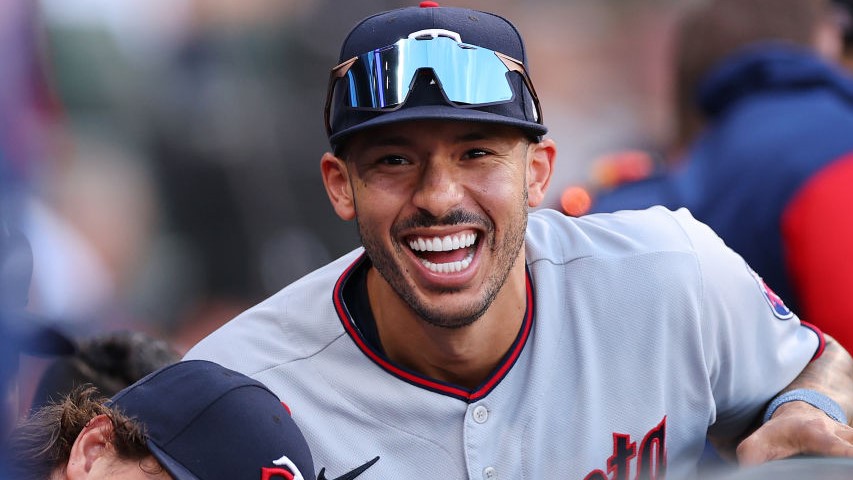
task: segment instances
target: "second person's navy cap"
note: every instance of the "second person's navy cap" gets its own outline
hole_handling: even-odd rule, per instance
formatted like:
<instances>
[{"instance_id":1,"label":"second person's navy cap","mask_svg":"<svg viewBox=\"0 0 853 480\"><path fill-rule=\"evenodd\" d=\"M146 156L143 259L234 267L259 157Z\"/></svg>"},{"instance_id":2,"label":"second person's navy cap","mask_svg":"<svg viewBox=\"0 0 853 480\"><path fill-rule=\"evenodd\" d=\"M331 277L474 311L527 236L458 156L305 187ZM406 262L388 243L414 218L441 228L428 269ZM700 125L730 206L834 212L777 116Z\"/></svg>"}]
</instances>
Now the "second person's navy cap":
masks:
<instances>
[{"instance_id":1,"label":"second person's navy cap","mask_svg":"<svg viewBox=\"0 0 853 480\"><path fill-rule=\"evenodd\" d=\"M155 458L177 480L229 480L255 478L293 478L299 480L315 480L314 466L309 448L300 430L279 398L260 382L212 362L201 360L187 360L165 367L149 375L112 397L109 405L145 425L148 446Z\"/></svg>"}]
</instances>

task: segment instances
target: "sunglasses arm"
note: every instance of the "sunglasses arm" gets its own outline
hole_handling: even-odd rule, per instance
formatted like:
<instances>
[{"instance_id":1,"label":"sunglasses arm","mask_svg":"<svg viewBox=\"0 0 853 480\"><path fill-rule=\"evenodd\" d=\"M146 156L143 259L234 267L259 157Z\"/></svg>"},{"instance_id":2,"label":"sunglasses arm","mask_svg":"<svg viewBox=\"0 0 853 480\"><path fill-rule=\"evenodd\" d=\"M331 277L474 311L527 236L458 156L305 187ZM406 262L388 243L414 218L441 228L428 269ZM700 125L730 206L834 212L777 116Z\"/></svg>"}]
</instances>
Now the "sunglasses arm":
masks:
<instances>
[{"instance_id":1,"label":"sunglasses arm","mask_svg":"<svg viewBox=\"0 0 853 480\"><path fill-rule=\"evenodd\" d=\"M327 135L331 135L331 126L330 121L331 109L334 93L334 89L338 79L343 78L357 59L357 56L345 61L331 69L329 80L324 111L324 118Z\"/></svg>"}]
</instances>

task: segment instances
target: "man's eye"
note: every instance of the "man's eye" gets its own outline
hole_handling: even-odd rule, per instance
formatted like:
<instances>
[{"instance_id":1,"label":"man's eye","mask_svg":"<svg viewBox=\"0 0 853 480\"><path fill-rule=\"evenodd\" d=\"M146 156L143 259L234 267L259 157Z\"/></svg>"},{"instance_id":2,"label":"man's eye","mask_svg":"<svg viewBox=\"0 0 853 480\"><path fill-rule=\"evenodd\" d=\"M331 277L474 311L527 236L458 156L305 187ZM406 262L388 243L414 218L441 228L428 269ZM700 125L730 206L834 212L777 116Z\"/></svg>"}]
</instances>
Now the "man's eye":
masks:
<instances>
[{"instance_id":1,"label":"man's eye","mask_svg":"<svg viewBox=\"0 0 853 480\"><path fill-rule=\"evenodd\" d=\"M467 151L465 155L466 158L478 158L486 156L490 154L490 152L486 150L482 149L472 149L468 151Z\"/></svg>"},{"instance_id":2,"label":"man's eye","mask_svg":"<svg viewBox=\"0 0 853 480\"><path fill-rule=\"evenodd\" d=\"M410 163L407 159L401 156L390 155L379 159L378 163L384 165L406 165Z\"/></svg>"}]
</instances>

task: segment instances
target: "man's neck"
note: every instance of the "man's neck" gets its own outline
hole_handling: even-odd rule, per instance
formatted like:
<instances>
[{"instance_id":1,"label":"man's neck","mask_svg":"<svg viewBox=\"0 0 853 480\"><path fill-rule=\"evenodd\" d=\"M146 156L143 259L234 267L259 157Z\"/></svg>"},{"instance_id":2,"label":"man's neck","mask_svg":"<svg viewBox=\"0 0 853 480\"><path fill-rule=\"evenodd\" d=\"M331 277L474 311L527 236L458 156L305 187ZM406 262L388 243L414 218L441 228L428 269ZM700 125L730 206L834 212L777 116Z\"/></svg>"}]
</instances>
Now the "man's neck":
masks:
<instances>
[{"instance_id":1,"label":"man's neck","mask_svg":"<svg viewBox=\"0 0 853 480\"><path fill-rule=\"evenodd\" d=\"M522 324L526 308L526 272L522 258L518 265L514 267L498 295L485 313L470 325L458 328L449 328L434 326L420 318L393 290L372 267L367 276L368 293L382 347L389 359L431 378L472 389L482 384L495 369L516 339Z\"/></svg>"}]
</instances>

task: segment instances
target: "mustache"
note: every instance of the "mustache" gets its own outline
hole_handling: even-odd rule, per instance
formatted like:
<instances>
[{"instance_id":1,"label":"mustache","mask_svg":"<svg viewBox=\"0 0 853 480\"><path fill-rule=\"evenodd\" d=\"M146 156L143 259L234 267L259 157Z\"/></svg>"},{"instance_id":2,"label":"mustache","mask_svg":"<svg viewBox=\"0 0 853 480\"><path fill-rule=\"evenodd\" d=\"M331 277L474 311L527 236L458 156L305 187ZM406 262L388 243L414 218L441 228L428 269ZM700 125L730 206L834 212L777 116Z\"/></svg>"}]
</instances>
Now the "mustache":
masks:
<instances>
[{"instance_id":1,"label":"mustache","mask_svg":"<svg viewBox=\"0 0 853 480\"><path fill-rule=\"evenodd\" d=\"M470 224L482 225L487 231L491 231L493 227L492 223L488 218L478 214L462 210L454 210L440 217L433 216L427 212L421 211L395 224L392 228L392 234L397 237L401 231L417 228L423 228L439 226L449 226L461 224Z\"/></svg>"}]
</instances>

